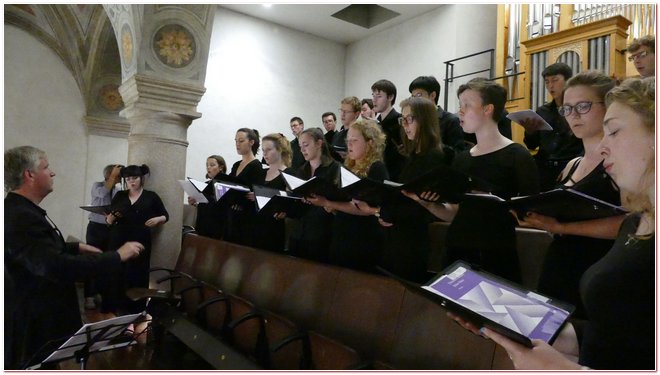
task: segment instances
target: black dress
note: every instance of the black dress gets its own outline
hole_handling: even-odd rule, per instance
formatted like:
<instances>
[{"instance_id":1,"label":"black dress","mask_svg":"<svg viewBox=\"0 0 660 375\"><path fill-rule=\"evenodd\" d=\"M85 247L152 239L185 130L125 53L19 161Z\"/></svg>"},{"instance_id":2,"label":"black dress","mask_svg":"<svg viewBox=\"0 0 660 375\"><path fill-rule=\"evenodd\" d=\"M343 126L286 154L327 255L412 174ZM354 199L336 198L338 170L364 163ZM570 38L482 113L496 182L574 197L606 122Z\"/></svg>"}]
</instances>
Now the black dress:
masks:
<instances>
[{"instance_id":1,"label":"black dress","mask_svg":"<svg viewBox=\"0 0 660 375\"><path fill-rule=\"evenodd\" d=\"M447 230L446 241L446 266L459 259L481 267L487 271L516 282L520 282L520 271L516 247L515 230L516 222L505 206L496 201L480 198L467 197L459 204L459 209ZM520 144L513 143L503 148L485 155L473 156L467 150L456 155L453 165L454 168L489 185L490 192L504 199L508 199L514 196L535 194L539 192L539 183L536 165L528 150Z\"/></svg>"},{"instance_id":2,"label":"black dress","mask_svg":"<svg viewBox=\"0 0 660 375\"><path fill-rule=\"evenodd\" d=\"M4 200L5 304L5 369L20 369L40 362L82 326L78 303L75 282L98 276L105 278L122 270L119 254L114 251L96 255L79 255L78 243L65 243L60 232L46 217L46 211L21 195L9 192Z\"/></svg>"},{"instance_id":3,"label":"black dress","mask_svg":"<svg viewBox=\"0 0 660 375\"><path fill-rule=\"evenodd\" d=\"M330 214L321 207L314 206L307 211L299 220L292 220L292 225L291 234L289 238L289 250L291 255L321 262L329 262L329 249L332 238L332 231L334 215ZM322 157L321 165L316 169L313 176L327 180L340 187L340 169L341 165L335 160L329 157ZM308 181L312 176L310 162L305 162L305 164L297 170L297 177Z\"/></svg>"},{"instance_id":4,"label":"black dress","mask_svg":"<svg viewBox=\"0 0 660 375\"><path fill-rule=\"evenodd\" d=\"M603 258L593 265L584 273L580 286L583 302L589 317L581 336L579 363L596 369L619 370L653 370L656 366L656 341L655 336L656 319L655 310L656 264L655 235L644 239L634 236L640 217L632 214L623 223L613 247Z\"/></svg>"},{"instance_id":5,"label":"black dress","mask_svg":"<svg viewBox=\"0 0 660 375\"><path fill-rule=\"evenodd\" d=\"M599 239L582 236L566 235L555 235L546 255L539 281L538 290L542 293L577 306L573 316L579 318L586 318L579 292L579 282L584 272L592 265L606 254L613 245L614 240ZM573 166L564 180L560 182L560 187L567 187L581 192L615 205L620 205L620 194L610 176L605 172L602 162L586 176L572 186L565 186L579 164L579 160Z\"/></svg>"},{"instance_id":6,"label":"black dress","mask_svg":"<svg viewBox=\"0 0 660 375\"><path fill-rule=\"evenodd\" d=\"M384 237L384 229L379 223L375 216L359 216L337 211L333 222L333 234L330 249L330 262L336 265L368 272L375 272L375 268L381 256ZM381 161L375 161L368 169L367 178L381 182L389 177L385 164Z\"/></svg>"},{"instance_id":7,"label":"black dress","mask_svg":"<svg viewBox=\"0 0 660 375\"><path fill-rule=\"evenodd\" d=\"M217 180L209 180L206 187L202 192L207 199L209 203L197 203L197 212L195 228L197 234L203 236L218 239L223 239L225 228L225 223L229 208L225 201L216 201L215 197L214 184Z\"/></svg>"},{"instance_id":8,"label":"black dress","mask_svg":"<svg viewBox=\"0 0 660 375\"><path fill-rule=\"evenodd\" d=\"M114 197L111 204L112 210L121 212L121 217L117 218L111 228L110 242L109 249L117 251L126 241L136 241L144 245L144 249L139 256L125 263L123 277L117 282L115 292L109 293L110 301L106 301L105 295L101 309L113 311L117 308L123 308L132 314L144 310L144 303L131 303L124 294L127 289L136 287L147 288L149 284L149 275L152 235L152 229L145 225L146 220L159 216L165 216L169 221L169 215L160 197L154 191L143 190L139 198L131 204L127 191L119 191Z\"/></svg>"},{"instance_id":9,"label":"black dress","mask_svg":"<svg viewBox=\"0 0 660 375\"><path fill-rule=\"evenodd\" d=\"M385 228L385 242L383 248L383 255L380 262L381 267L398 276L414 282L423 282L428 281L428 258L430 251L430 244L428 228L428 224L437 220L427 209L403 195L399 200L386 203L381 206L381 219L395 225ZM448 164L447 155L437 148L424 153L412 155L401 172L399 182L406 183L411 181L438 166Z\"/></svg>"},{"instance_id":10,"label":"black dress","mask_svg":"<svg viewBox=\"0 0 660 375\"><path fill-rule=\"evenodd\" d=\"M226 228L225 240L247 246L254 246L254 231L256 212L255 202L249 200L243 196L233 201L224 200L229 207ZM254 184L258 184L262 179L263 168L260 160L254 159L244 167L240 174L236 174L241 161L234 163L231 169L230 176L236 177L241 183L250 187Z\"/></svg>"},{"instance_id":11,"label":"black dress","mask_svg":"<svg viewBox=\"0 0 660 375\"><path fill-rule=\"evenodd\" d=\"M271 216L266 216L258 214L255 217L255 226L254 247L275 252L284 253L286 242L286 229L285 220L276 219ZM286 190L286 183L281 173L276 177L268 182L266 178L267 169L264 168L261 181L257 185L263 186L279 190ZM296 174L292 169L288 168L282 172L289 174Z\"/></svg>"}]
</instances>

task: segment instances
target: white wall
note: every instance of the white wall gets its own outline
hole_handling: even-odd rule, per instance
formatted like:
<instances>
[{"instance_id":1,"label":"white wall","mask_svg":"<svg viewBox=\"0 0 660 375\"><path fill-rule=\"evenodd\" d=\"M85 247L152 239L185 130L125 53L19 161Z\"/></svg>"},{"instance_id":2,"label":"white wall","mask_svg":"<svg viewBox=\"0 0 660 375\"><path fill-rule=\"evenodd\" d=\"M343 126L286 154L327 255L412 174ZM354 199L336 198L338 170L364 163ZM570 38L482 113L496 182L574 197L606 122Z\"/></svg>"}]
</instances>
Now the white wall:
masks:
<instances>
[{"instance_id":1,"label":"white wall","mask_svg":"<svg viewBox=\"0 0 660 375\"><path fill-rule=\"evenodd\" d=\"M87 146L85 130L80 120L85 113L83 99L71 73L53 51L25 32L17 28L5 25L4 30L5 53L4 60L5 77L4 86L5 91L4 114L4 142L5 150L16 146L31 145L46 151L51 166L56 175L54 182L54 191L44 199L41 205L58 226L65 237L69 234L84 239L81 224L84 212L78 208L84 201L84 185L87 166Z\"/></svg>"},{"instance_id":2,"label":"white wall","mask_svg":"<svg viewBox=\"0 0 660 375\"><path fill-rule=\"evenodd\" d=\"M326 111L332 111L336 113L344 93L344 69L345 49L343 45L290 29L222 8L218 8L215 17L205 84L207 90L198 107L203 116L188 128L188 148L186 172L189 177L204 179L206 157L212 154L218 154L224 157L229 167L240 159L235 150L234 139L236 130L243 127L258 129L261 136L275 131L292 139L289 123L290 117L299 116L304 120L306 128L314 126L322 127L321 114Z\"/></svg>"},{"instance_id":3,"label":"white wall","mask_svg":"<svg viewBox=\"0 0 660 375\"><path fill-rule=\"evenodd\" d=\"M421 75L432 75L436 77L444 91L445 61L495 47L496 41L497 5L493 4L483 5L457 4L447 5L354 43L348 47L346 63L346 95L353 95L363 98L371 98L371 85L379 79L387 79L393 82L397 88L396 109L402 99L409 96L408 87L413 79ZM449 90L449 104L447 110L457 112L456 87ZM460 66L466 72L475 69L476 60L471 60ZM439 104L442 103L444 92L441 92ZM456 75L461 74L457 69Z\"/></svg>"},{"instance_id":4,"label":"white wall","mask_svg":"<svg viewBox=\"0 0 660 375\"><path fill-rule=\"evenodd\" d=\"M291 138L289 119L295 115L302 117L308 126L321 126L320 115L326 111L337 111L341 98L352 95L362 98L371 96L370 86L378 79L388 78L398 87L397 104L408 95L407 86L417 75L433 74L441 81L444 77L444 61L467 54L494 47L496 35L496 5L462 5L445 6L347 46L221 8L216 12L205 86L207 90L198 107L203 117L195 120L188 130L187 175L202 180L205 174L205 160L208 155L217 153L225 157L229 165L238 160L233 141L236 129L243 127L257 128L261 133L280 132ZM82 119L85 112L82 97L71 74L56 54L32 36L13 26L5 25L5 115L5 149L29 143L45 150L56 173L55 190L42 204L64 233L84 238L86 215L77 207L90 202L89 192L92 182L100 180L102 168L109 163L125 163L128 147L125 139L86 135ZM455 111L455 88L451 88L449 110Z\"/></svg>"}]
</instances>

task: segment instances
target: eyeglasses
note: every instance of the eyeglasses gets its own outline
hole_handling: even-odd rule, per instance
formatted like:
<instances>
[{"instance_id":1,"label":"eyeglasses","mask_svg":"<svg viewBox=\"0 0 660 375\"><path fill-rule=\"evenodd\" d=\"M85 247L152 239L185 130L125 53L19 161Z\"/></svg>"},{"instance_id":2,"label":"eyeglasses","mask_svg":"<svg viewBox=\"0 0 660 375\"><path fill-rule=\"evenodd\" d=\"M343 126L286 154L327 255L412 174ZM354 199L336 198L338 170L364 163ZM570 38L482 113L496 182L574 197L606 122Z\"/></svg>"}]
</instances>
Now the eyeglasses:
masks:
<instances>
[{"instance_id":1,"label":"eyeglasses","mask_svg":"<svg viewBox=\"0 0 660 375\"><path fill-rule=\"evenodd\" d=\"M560 116L564 117L568 117L572 112L574 108L577 114L585 114L589 112L593 104L597 104L598 103L602 104L604 102L596 102L584 101L576 103L574 106L566 105L562 105L558 110Z\"/></svg>"},{"instance_id":2,"label":"eyeglasses","mask_svg":"<svg viewBox=\"0 0 660 375\"><path fill-rule=\"evenodd\" d=\"M628 61L632 62L637 60L637 59L646 57L649 53L648 51L643 51L637 54L631 55L628 57Z\"/></svg>"},{"instance_id":3,"label":"eyeglasses","mask_svg":"<svg viewBox=\"0 0 660 375\"><path fill-rule=\"evenodd\" d=\"M416 117L412 115L407 115L409 116L403 116L398 118L398 121L399 125L403 126L406 124L410 125L411 124L415 121Z\"/></svg>"},{"instance_id":4,"label":"eyeglasses","mask_svg":"<svg viewBox=\"0 0 660 375\"><path fill-rule=\"evenodd\" d=\"M419 92L415 94L410 95L412 96L411 97L419 98L424 96L423 93Z\"/></svg>"}]
</instances>

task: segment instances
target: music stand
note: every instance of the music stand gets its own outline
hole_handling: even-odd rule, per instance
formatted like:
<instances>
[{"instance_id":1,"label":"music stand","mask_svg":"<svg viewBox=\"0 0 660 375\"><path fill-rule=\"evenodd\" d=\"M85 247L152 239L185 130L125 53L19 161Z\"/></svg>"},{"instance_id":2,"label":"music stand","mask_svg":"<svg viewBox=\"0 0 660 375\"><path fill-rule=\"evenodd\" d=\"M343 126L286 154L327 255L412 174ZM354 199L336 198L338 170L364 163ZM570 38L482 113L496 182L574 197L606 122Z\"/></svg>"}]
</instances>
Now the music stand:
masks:
<instances>
[{"instance_id":1,"label":"music stand","mask_svg":"<svg viewBox=\"0 0 660 375\"><path fill-rule=\"evenodd\" d=\"M75 358L77 362L81 364L81 370L86 369L87 362L90 355L94 353L124 347L138 342L133 338L122 334L128 326L135 323L140 319L146 316L145 312L136 314L121 316L93 323L84 324L81 328L41 363L29 369L39 368L43 364L49 362L59 362L71 358Z\"/></svg>"}]
</instances>

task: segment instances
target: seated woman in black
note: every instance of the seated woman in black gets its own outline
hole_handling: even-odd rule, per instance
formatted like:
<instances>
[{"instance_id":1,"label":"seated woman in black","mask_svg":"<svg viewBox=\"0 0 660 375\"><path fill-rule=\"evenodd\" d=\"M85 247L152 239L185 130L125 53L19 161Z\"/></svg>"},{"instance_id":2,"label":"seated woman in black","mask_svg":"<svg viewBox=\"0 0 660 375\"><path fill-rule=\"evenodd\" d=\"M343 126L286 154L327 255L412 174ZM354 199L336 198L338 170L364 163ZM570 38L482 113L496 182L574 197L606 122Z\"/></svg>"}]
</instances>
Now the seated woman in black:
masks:
<instances>
[{"instance_id":1,"label":"seated woman in black","mask_svg":"<svg viewBox=\"0 0 660 375\"><path fill-rule=\"evenodd\" d=\"M329 248L332 238L333 215L320 207L313 207L298 220L293 220L292 230L289 239L289 250L292 255L323 262L329 262ZM304 130L299 137L301 151L306 161L297 171L297 177L307 180L314 176L318 178L322 178L340 187L340 164L332 158L329 149L322 132L319 128L310 128Z\"/></svg>"},{"instance_id":2,"label":"seated woman in black","mask_svg":"<svg viewBox=\"0 0 660 375\"><path fill-rule=\"evenodd\" d=\"M585 152L584 156L576 158L569 162L560 176L558 187L571 188L615 205L620 205L620 193L611 178L604 170L603 159L599 145L603 137L603 121L606 110L604 102L605 95L615 86L614 80L601 72L587 71L575 75L566 83L563 104L559 109L560 115L565 117L574 135L583 142ZM587 318L579 294L579 282L584 272L607 253L613 244L620 226L625 216L569 223L559 223L553 218L531 213L527 217L519 218L521 225L539 228L554 234L554 239L547 252L538 286L539 292L573 304L576 308L573 316L579 318Z\"/></svg>"},{"instance_id":3,"label":"seated woman in black","mask_svg":"<svg viewBox=\"0 0 660 375\"><path fill-rule=\"evenodd\" d=\"M653 370L656 366L656 299L655 180L655 77L642 79L633 78L612 89L606 96L607 111L604 118L605 135L600 145L606 172L610 174L621 190L623 205L634 213L624 220L611 250L584 273L579 287L588 318L585 324L580 326L566 325L552 346L540 340L532 340L533 348L523 346L487 328L482 329L453 315L455 320L474 333L489 337L506 350L516 369L527 370L582 370L591 368L601 370Z\"/></svg>"},{"instance_id":4,"label":"seated woman in black","mask_svg":"<svg viewBox=\"0 0 660 375\"><path fill-rule=\"evenodd\" d=\"M197 208L197 212L195 228L197 235L205 236L217 239L222 239L224 232L224 225L227 214L227 206L221 201L216 201L215 196L213 183L216 176L226 174L227 167L224 158L219 155L212 155L207 158L206 165L207 172L206 177L208 179L207 186L202 192L209 202L207 203L199 203L193 197L188 197L188 203Z\"/></svg>"},{"instance_id":5,"label":"seated woman in black","mask_svg":"<svg viewBox=\"0 0 660 375\"><path fill-rule=\"evenodd\" d=\"M250 187L261 180L263 171L262 165L255 156L258 152L260 141L258 131L246 128L241 128L236 132L235 141L237 153L243 158L234 164L231 169L230 176L235 177L243 184ZM228 211L228 217L226 228L225 240L247 246L252 246L254 238L254 219L256 215L256 209L254 201L249 199L248 194L251 193L247 193L234 201L226 202L231 207Z\"/></svg>"},{"instance_id":6,"label":"seated woman in black","mask_svg":"<svg viewBox=\"0 0 660 375\"><path fill-rule=\"evenodd\" d=\"M352 202L338 202L328 200L324 197L317 196L307 198L314 205L325 208L335 213L332 240L330 247L330 263L341 266L368 272L375 272L375 267L380 259L384 237L384 231L370 210L361 210ZM385 145L385 134L374 120L358 120L350 125L346 136L347 151L345 167L354 174L362 178L367 178L381 182L389 178L383 159L383 153Z\"/></svg>"},{"instance_id":7,"label":"seated woman in black","mask_svg":"<svg viewBox=\"0 0 660 375\"><path fill-rule=\"evenodd\" d=\"M426 282L430 276L427 271L430 245L428 226L435 218L411 200L403 197L399 200L385 203L376 208L360 207L364 210L370 210L375 215L380 217L380 222L385 228L385 241L380 266L389 272L414 282ZM409 157L399 177L399 183L407 183L438 166L448 164L449 154L444 152L440 136L436 107L430 100L419 97L412 97L402 101L400 105L402 116L398 119L401 126L404 151Z\"/></svg>"},{"instance_id":8,"label":"seated woman in black","mask_svg":"<svg viewBox=\"0 0 660 375\"><path fill-rule=\"evenodd\" d=\"M273 133L263 137L261 143L262 147L263 157L269 168L262 171L261 181L254 184L280 190L286 190L286 183L282 175L282 171L291 174L296 174L290 168L292 157L292 152L289 141L281 134L277 133ZM255 230L254 247L277 252L284 252L286 238L284 213L279 213L272 217L267 217L257 214L255 218Z\"/></svg>"},{"instance_id":9,"label":"seated woman in black","mask_svg":"<svg viewBox=\"0 0 660 375\"><path fill-rule=\"evenodd\" d=\"M458 92L460 106L459 117L464 131L476 134L477 144L473 147L456 155L452 167L489 185L487 191L504 199L520 195L538 194L539 182L536 165L528 150L523 146L503 136L497 128L506 100L506 89L496 83L482 79L474 79L459 87ZM447 265L459 259L463 260L481 267L490 272L514 281L520 281L520 272L515 239L515 218L497 201L481 197L466 197L460 204L432 203L412 196L439 218L451 222L446 234ZM432 198L422 194L425 199Z\"/></svg>"},{"instance_id":10,"label":"seated woman in black","mask_svg":"<svg viewBox=\"0 0 660 375\"><path fill-rule=\"evenodd\" d=\"M123 179L127 189L119 192L114 196L111 202L111 213L106 216L106 221L111 227L109 249L119 249L126 241L136 241L144 244L144 251L136 258L126 263L124 274L119 277L117 283L103 300L101 309L105 312L118 312L136 313L145 310L144 302L131 302L125 295L126 290L132 288L148 288L152 235L152 229L168 221L169 215L157 193L144 189L145 176L149 174L149 168L144 164L140 166L130 165L122 168L120 174Z\"/></svg>"}]
</instances>

